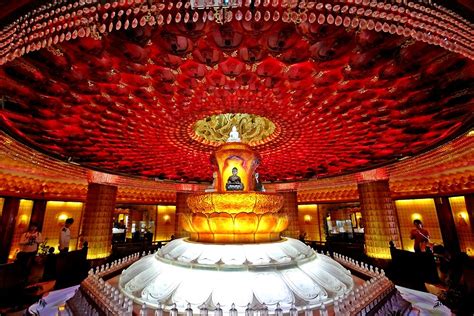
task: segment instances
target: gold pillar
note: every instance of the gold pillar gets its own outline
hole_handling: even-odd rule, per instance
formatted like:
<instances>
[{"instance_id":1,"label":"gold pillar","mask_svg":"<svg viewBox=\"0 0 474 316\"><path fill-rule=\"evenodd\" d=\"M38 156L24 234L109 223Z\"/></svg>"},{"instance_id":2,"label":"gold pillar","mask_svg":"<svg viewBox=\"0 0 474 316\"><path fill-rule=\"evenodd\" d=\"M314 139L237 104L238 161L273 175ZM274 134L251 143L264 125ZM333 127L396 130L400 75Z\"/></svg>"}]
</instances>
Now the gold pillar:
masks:
<instances>
[{"instance_id":1,"label":"gold pillar","mask_svg":"<svg viewBox=\"0 0 474 316\"><path fill-rule=\"evenodd\" d=\"M397 216L395 207L391 198L388 180L377 180L368 182L358 183L358 188L362 214L365 224L365 229L364 227L366 252L369 257L386 259L390 258L389 242L393 241L396 247L400 249L400 236Z\"/></svg>"},{"instance_id":2,"label":"gold pillar","mask_svg":"<svg viewBox=\"0 0 474 316\"><path fill-rule=\"evenodd\" d=\"M88 186L87 199L82 224L82 232L84 239L88 241L89 245L87 259L95 259L108 257L111 254L113 218L117 194L117 187L115 186L94 183L90 183Z\"/></svg>"},{"instance_id":3,"label":"gold pillar","mask_svg":"<svg viewBox=\"0 0 474 316\"><path fill-rule=\"evenodd\" d=\"M298 238L300 231L298 218L297 191L278 191L278 194L282 195L284 199L283 202L284 203L280 213L286 214L288 219L288 226L286 230L282 232L282 236L294 238Z\"/></svg>"},{"instance_id":4,"label":"gold pillar","mask_svg":"<svg viewBox=\"0 0 474 316\"><path fill-rule=\"evenodd\" d=\"M192 192L177 192L176 196L176 200L175 223L175 232L174 234L176 238L189 237L190 234L184 230L183 222L185 219L185 214L191 213L191 209L187 206L187 199Z\"/></svg>"}]
</instances>

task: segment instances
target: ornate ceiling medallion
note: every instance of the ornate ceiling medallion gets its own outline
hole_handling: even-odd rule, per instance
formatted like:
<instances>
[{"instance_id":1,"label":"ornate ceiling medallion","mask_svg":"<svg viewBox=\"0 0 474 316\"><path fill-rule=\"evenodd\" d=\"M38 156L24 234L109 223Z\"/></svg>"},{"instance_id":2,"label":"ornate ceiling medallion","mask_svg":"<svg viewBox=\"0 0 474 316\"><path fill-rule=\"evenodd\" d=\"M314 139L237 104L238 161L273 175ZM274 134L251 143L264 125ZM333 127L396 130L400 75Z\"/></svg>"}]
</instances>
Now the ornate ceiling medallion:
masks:
<instances>
[{"instance_id":1,"label":"ornate ceiling medallion","mask_svg":"<svg viewBox=\"0 0 474 316\"><path fill-rule=\"evenodd\" d=\"M242 142L251 145L259 145L267 142L275 138L277 128L274 123L267 118L252 114L240 113L227 113L210 116L200 120L195 123L192 128L194 132L193 138L202 143L218 146L226 141L233 126L236 126L241 138Z\"/></svg>"}]
</instances>

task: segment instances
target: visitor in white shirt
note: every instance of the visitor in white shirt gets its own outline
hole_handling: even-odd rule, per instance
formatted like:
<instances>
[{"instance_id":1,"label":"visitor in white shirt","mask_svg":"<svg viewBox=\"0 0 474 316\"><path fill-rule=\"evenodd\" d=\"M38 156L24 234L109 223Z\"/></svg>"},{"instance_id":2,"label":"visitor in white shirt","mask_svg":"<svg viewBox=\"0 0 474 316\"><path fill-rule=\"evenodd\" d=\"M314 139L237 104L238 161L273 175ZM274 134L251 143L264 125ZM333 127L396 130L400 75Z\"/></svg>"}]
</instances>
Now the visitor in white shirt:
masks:
<instances>
[{"instance_id":1,"label":"visitor in white shirt","mask_svg":"<svg viewBox=\"0 0 474 316\"><path fill-rule=\"evenodd\" d=\"M20 251L17 255L16 259L18 263L19 263L23 266L24 272L28 275L33 264L33 262L38 250L38 245L44 241L42 236L38 229L37 224L31 223L28 231L23 234L22 235L19 243L20 247Z\"/></svg>"},{"instance_id":2,"label":"visitor in white shirt","mask_svg":"<svg viewBox=\"0 0 474 316\"><path fill-rule=\"evenodd\" d=\"M20 243L21 252L30 253L34 253L36 254L38 250L38 245L43 242L43 238L41 234L38 230L38 228L36 224L31 224L28 231L23 234L22 234L19 245Z\"/></svg>"},{"instance_id":3,"label":"visitor in white shirt","mask_svg":"<svg viewBox=\"0 0 474 316\"><path fill-rule=\"evenodd\" d=\"M69 244L71 237L70 226L73 224L74 220L73 218L69 218L65 221L65 225L61 228L59 239L59 251L62 253L68 252L69 248Z\"/></svg>"}]
</instances>

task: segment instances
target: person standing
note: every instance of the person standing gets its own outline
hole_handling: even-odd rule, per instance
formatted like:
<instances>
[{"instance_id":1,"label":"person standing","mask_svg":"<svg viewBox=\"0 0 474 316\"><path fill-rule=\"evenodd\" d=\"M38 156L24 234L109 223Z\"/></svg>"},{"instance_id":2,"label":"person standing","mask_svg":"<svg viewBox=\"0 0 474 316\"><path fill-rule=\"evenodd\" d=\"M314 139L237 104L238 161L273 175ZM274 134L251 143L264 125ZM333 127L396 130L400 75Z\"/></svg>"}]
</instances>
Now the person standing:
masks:
<instances>
[{"instance_id":1,"label":"person standing","mask_svg":"<svg viewBox=\"0 0 474 316\"><path fill-rule=\"evenodd\" d=\"M29 229L29 230L22 235L19 243L20 245L20 251L17 255L17 261L21 263L24 267L26 272L29 273L30 270L38 250L38 245L43 242L42 234L38 231L38 227L35 223L31 223Z\"/></svg>"},{"instance_id":2,"label":"person standing","mask_svg":"<svg viewBox=\"0 0 474 316\"><path fill-rule=\"evenodd\" d=\"M59 241L59 246L58 248L61 253L65 253L68 252L69 248L69 244L71 237L70 226L74 223L74 219L73 218L69 218L65 221L65 225L62 228L60 232Z\"/></svg>"},{"instance_id":3,"label":"person standing","mask_svg":"<svg viewBox=\"0 0 474 316\"><path fill-rule=\"evenodd\" d=\"M410 235L410 239L414 240L414 249L415 253L417 253L426 252L426 248L429 242L429 237L430 239L429 233L425 228L424 230L421 220L417 219L413 222L415 228L411 231Z\"/></svg>"}]
</instances>

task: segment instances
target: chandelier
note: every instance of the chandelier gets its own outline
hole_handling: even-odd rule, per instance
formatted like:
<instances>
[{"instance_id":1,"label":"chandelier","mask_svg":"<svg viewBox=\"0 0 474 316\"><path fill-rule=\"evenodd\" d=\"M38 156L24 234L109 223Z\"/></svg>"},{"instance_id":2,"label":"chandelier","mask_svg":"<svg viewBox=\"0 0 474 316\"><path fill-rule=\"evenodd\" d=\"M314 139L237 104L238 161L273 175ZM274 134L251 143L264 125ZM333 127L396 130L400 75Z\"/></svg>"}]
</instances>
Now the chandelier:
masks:
<instances>
[{"instance_id":1,"label":"chandelier","mask_svg":"<svg viewBox=\"0 0 474 316\"><path fill-rule=\"evenodd\" d=\"M474 60L474 38L472 23L450 10L435 3L425 3L425 1L343 0L338 1L330 0L319 1L295 0L191 0L158 2L153 0L123 0L107 2L96 0L83 0L67 2L60 0L54 0L28 12L0 30L0 65L12 60L27 53L80 37L93 37L100 38L102 34L125 29L156 25L161 26L174 23L228 23L232 21L262 22L307 23L325 24L356 29L365 29L408 37L442 47Z\"/></svg>"},{"instance_id":2,"label":"chandelier","mask_svg":"<svg viewBox=\"0 0 474 316\"><path fill-rule=\"evenodd\" d=\"M195 10L196 9L210 9L208 8L224 9L242 7L242 0L191 0L191 9Z\"/></svg>"}]
</instances>

